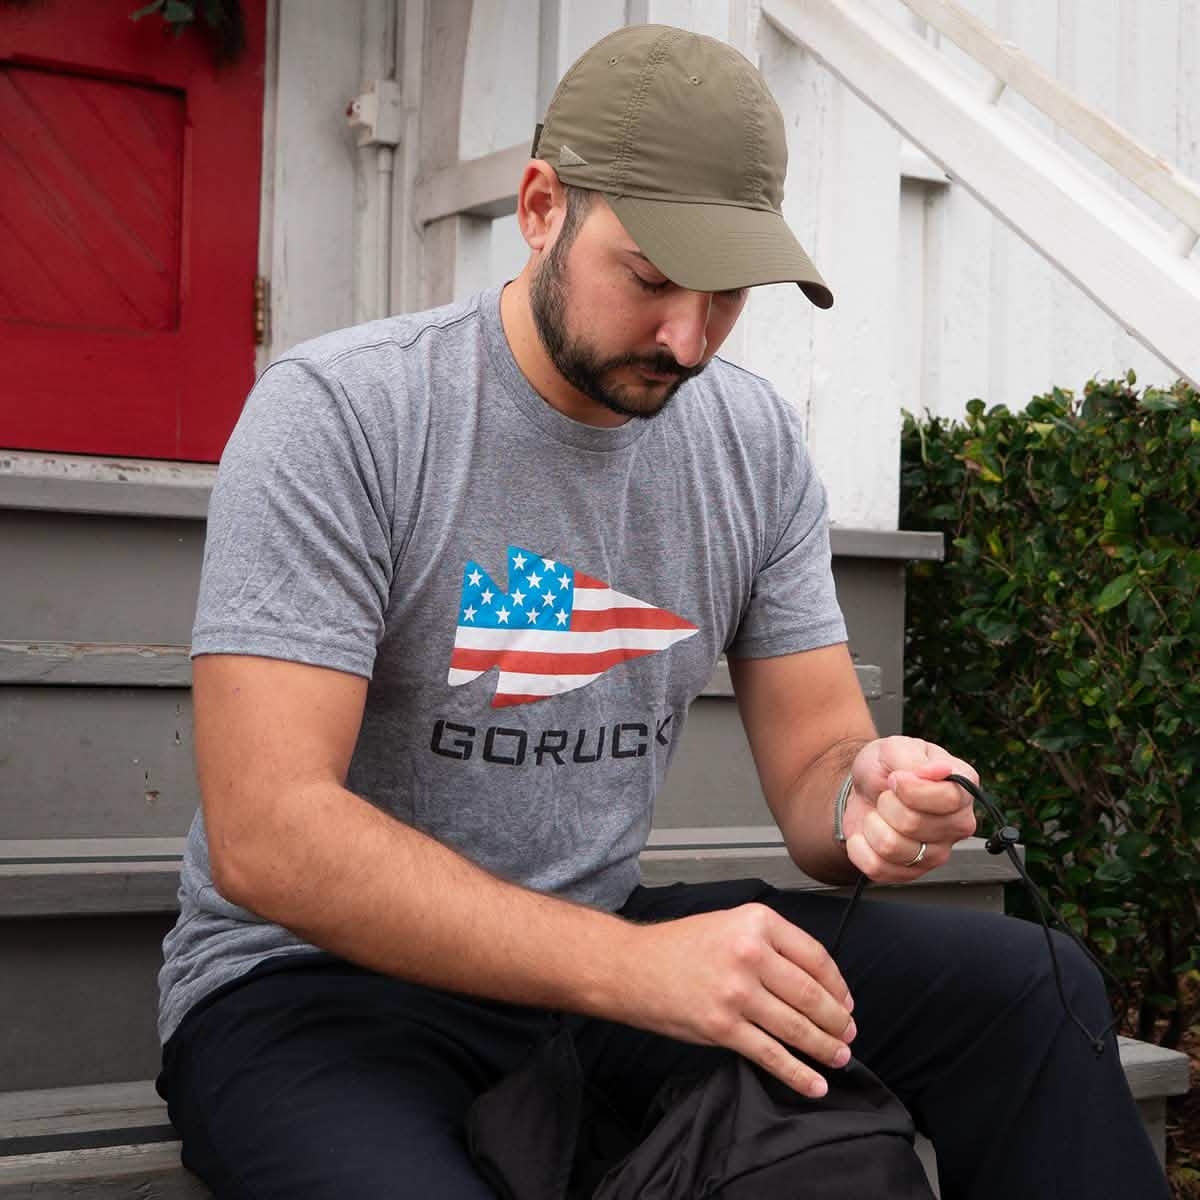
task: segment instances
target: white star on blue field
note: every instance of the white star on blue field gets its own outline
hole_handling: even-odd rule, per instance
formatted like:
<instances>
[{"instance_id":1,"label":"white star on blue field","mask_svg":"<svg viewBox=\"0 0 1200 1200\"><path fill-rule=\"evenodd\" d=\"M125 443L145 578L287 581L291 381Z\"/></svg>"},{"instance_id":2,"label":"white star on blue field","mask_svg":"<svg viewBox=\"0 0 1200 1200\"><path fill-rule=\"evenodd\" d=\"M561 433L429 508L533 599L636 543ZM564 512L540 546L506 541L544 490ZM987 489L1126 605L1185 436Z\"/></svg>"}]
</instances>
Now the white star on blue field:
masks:
<instances>
[{"instance_id":1,"label":"white star on blue field","mask_svg":"<svg viewBox=\"0 0 1200 1200\"><path fill-rule=\"evenodd\" d=\"M508 549L507 574L509 588L507 592L498 586L478 563L472 560L465 565L458 624L465 627L556 630L569 629L574 597L574 569L551 558L544 557L511 545Z\"/></svg>"}]
</instances>

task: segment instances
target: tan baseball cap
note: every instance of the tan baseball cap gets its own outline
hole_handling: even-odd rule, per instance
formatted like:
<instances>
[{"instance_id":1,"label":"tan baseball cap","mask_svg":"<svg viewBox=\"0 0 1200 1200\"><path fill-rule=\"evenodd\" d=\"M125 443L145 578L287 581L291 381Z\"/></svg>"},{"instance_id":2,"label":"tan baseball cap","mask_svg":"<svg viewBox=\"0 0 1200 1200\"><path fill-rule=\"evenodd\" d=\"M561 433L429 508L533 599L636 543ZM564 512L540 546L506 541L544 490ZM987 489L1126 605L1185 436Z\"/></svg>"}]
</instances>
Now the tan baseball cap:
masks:
<instances>
[{"instance_id":1,"label":"tan baseball cap","mask_svg":"<svg viewBox=\"0 0 1200 1200\"><path fill-rule=\"evenodd\" d=\"M561 79L534 139L532 156L549 162L564 183L602 192L629 234L659 271L679 286L698 291L722 291L765 283L795 281L818 308L832 307L832 293L785 222L781 211L787 154L783 116L758 71L742 54L719 40L660 24L618 29L587 50Z\"/></svg>"}]
</instances>

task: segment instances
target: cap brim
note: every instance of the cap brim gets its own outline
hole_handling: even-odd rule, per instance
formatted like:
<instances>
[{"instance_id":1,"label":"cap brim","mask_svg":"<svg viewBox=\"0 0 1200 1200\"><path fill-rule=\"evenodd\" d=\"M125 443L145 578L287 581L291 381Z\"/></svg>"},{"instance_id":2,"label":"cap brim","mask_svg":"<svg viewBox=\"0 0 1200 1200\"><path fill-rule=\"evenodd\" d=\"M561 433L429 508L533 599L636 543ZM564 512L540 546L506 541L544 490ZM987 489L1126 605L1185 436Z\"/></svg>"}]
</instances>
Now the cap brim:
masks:
<instances>
[{"instance_id":1,"label":"cap brim","mask_svg":"<svg viewBox=\"0 0 1200 1200\"><path fill-rule=\"evenodd\" d=\"M833 306L833 294L782 218L773 211L747 208L735 205L694 203L605 195L623 226L649 260L671 281L689 290L715 292L769 283L796 282L814 305L825 310Z\"/></svg>"}]
</instances>

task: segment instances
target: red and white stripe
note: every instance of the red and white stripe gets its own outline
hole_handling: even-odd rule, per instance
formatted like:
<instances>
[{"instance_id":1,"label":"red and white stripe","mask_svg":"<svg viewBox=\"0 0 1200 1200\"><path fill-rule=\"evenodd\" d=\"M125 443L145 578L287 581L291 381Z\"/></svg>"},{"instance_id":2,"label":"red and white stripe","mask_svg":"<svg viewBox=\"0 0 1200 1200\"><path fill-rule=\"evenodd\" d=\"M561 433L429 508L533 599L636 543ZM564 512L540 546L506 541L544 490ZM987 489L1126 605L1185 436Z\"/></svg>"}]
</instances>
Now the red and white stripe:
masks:
<instances>
[{"instance_id":1,"label":"red and white stripe","mask_svg":"<svg viewBox=\"0 0 1200 1200\"><path fill-rule=\"evenodd\" d=\"M539 700L585 686L619 663L658 652L697 633L699 628L668 611L612 589L605 583L578 572L574 575L574 602L569 629L558 630L457 627L448 680L452 686L467 683L495 667L500 668L497 690L491 705L501 707Z\"/></svg>"}]
</instances>

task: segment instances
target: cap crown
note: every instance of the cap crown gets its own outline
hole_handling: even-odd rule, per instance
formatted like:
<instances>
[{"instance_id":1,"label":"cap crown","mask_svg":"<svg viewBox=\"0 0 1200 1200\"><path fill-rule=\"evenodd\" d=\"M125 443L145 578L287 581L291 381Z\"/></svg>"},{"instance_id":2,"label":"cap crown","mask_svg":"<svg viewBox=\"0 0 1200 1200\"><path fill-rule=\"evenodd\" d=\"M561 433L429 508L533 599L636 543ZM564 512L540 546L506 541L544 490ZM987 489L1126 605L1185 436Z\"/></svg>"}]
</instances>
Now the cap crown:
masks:
<instances>
[{"instance_id":1,"label":"cap crown","mask_svg":"<svg viewBox=\"0 0 1200 1200\"><path fill-rule=\"evenodd\" d=\"M619 196L701 203L717 203L781 212L787 160L783 118L757 70L741 53L715 39L666 26L647 25L620 29L594 45L571 67L556 89L534 147L534 155L549 162L566 183Z\"/></svg>"}]
</instances>

